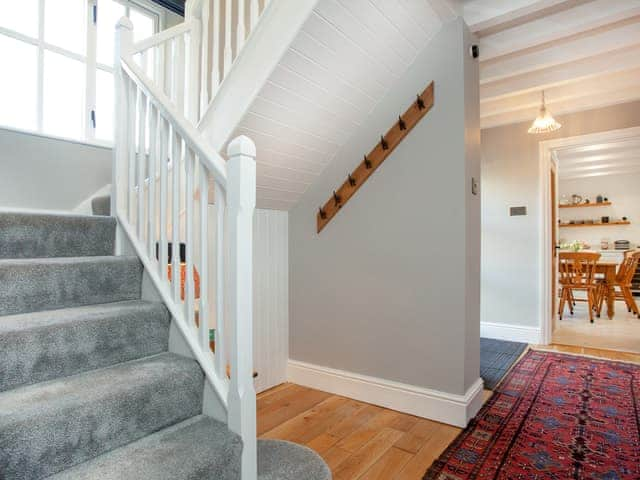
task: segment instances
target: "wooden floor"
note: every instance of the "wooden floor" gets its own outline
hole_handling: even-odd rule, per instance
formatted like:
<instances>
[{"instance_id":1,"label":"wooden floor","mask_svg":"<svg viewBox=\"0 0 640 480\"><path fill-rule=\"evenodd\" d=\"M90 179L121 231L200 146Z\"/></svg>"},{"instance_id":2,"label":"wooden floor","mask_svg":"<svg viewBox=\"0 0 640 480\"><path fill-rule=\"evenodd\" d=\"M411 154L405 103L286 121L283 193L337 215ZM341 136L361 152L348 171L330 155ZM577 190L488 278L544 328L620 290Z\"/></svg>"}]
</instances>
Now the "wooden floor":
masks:
<instances>
[{"instance_id":1,"label":"wooden floor","mask_svg":"<svg viewBox=\"0 0 640 480\"><path fill-rule=\"evenodd\" d=\"M293 384L284 384L258 395L258 433L261 438L274 438L287 440L306 445L319 453L330 466L335 480L421 480L426 470L461 430L454 427ZM640 363L640 355L577 347L555 345L546 348L555 351L584 354L616 360L630 361Z\"/></svg>"}]
</instances>

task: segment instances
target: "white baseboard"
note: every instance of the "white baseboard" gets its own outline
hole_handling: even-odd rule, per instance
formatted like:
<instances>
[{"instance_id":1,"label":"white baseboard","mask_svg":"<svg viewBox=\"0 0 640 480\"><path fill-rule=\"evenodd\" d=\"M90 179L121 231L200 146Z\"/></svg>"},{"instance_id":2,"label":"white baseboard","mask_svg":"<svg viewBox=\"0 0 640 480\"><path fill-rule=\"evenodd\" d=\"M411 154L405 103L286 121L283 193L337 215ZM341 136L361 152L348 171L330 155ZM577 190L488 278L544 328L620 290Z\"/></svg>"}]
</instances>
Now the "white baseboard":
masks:
<instances>
[{"instance_id":1,"label":"white baseboard","mask_svg":"<svg viewBox=\"0 0 640 480\"><path fill-rule=\"evenodd\" d=\"M513 341L532 344L541 344L541 329L538 327L534 327L505 324L482 322L480 332L481 337L503 340Z\"/></svg>"},{"instance_id":2,"label":"white baseboard","mask_svg":"<svg viewBox=\"0 0 640 480\"><path fill-rule=\"evenodd\" d=\"M288 361L288 380L294 383L414 415L461 427L466 426L469 420L476 415L483 403L483 381L479 377L463 396L392 381L324 367L293 360Z\"/></svg>"}]
</instances>

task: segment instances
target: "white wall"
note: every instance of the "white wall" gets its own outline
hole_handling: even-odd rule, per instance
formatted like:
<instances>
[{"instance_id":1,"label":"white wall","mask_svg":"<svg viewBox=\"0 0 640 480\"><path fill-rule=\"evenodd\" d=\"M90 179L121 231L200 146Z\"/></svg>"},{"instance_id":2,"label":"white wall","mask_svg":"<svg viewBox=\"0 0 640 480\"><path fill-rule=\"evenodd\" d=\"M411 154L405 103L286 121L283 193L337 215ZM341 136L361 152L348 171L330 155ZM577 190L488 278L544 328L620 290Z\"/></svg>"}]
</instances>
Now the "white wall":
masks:
<instances>
[{"instance_id":1,"label":"white wall","mask_svg":"<svg viewBox=\"0 0 640 480\"><path fill-rule=\"evenodd\" d=\"M445 25L352 138L290 213L290 355L292 360L455 394L464 394L479 377L479 196L470 195L471 176L479 176L479 132L477 62L466 60L470 41L462 20ZM431 80L435 81L435 106L319 235L316 231L316 211L372 146Z\"/></svg>"},{"instance_id":2,"label":"white wall","mask_svg":"<svg viewBox=\"0 0 640 480\"><path fill-rule=\"evenodd\" d=\"M72 210L93 193L110 182L111 174L111 149L0 128L0 207L57 210Z\"/></svg>"},{"instance_id":3,"label":"white wall","mask_svg":"<svg viewBox=\"0 0 640 480\"><path fill-rule=\"evenodd\" d=\"M495 335L505 331L507 338L535 339L539 332L541 317L539 294L541 268L540 259L541 234L539 181L539 141L631 127L640 125L640 102L636 102L557 117L564 127L556 133L540 135L528 135L529 122L482 130L482 268L481 317L483 324L491 327L484 330ZM509 216L510 206L527 206L527 216Z\"/></svg>"},{"instance_id":4,"label":"white wall","mask_svg":"<svg viewBox=\"0 0 640 480\"><path fill-rule=\"evenodd\" d=\"M609 216L611 220L620 219L625 215L631 221L631 225L617 226L577 227L560 228L559 239L568 242L579 240L585 241L594 248L599 248L602 239L608 239L610 243L621 239L628 240L634 245L640 245L640 174L608 175L569 180L563 180L562 175L562 168L560 164L559 187L559 195L566 194L569 199L573 193L578 194L595 202L597 194L602 194L612 202L611 206L559 209L559 217L564 223L572 220L599 219L603 216Z\"/></svg>"}]
</instances>

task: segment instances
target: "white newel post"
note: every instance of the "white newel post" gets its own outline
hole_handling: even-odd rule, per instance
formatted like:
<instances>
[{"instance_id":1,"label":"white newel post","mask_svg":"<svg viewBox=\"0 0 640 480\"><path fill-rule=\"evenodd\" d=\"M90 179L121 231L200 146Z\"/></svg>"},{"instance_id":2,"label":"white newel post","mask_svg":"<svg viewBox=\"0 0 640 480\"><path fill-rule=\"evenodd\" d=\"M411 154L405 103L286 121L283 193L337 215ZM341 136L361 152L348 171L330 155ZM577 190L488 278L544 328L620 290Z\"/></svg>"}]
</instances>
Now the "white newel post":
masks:
<instances>
[{"instance_id":1,"label":"white newel post","mask_svg":"<svg viewBox=\"0 0 640 480\"><path fill-rule=\"evenodd\" d=\"M127 187L127 133L126 129L128 110L128 88L125 82L121 65L121 58L129 55L133 42L133 24L128 18L122 17L117 23L115 32L114 67L114 140L112 167L111 207L111 215L116 217L119 211L125 211L127 199L125 194ZM119 228L116 237L116 254L121 253L122 244L121 233Z\"/></svg>"},{"instance_id":2,"label":"white newel post","mask_svg":"<svg viewBox=\"0 0 640 480\"><path fill-rule=\"evenodd\" d=\"M256 167L255 162L256 150L253 141L244 135L233 140L227 149L228 159L227 214L229 255L228 324L230 335L230 363L231 375L228 402L229 428L241 436L243 443L242 466L242 480L257 480L256 411L256 396L252 377L253 369L253 291L252 284L253 220L256 198Z\"/></svg>"}]
</instances>

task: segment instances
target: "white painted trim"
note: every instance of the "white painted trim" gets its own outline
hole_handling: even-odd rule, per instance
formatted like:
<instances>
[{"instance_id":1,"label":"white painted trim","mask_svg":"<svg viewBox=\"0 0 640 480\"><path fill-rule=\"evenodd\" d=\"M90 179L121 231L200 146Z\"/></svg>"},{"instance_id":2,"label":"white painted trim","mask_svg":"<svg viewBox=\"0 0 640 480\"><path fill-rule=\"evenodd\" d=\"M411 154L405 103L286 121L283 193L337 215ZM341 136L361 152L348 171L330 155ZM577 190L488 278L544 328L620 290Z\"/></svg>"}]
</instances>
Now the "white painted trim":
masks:
<instances>
[{"instance_id":1,"label":"white painted trim","mask_svg":"<svg viewBox=\"0 0 640 480\"><path fill-rule=\"evenodd\" d=\"M540 270L540 282L538 319L540 319L540 344L547 345L552 342L552 316L544 312L551 312L551 299L548 293L551 288L551 274L550 263L552 254L550 244L551 240L550 217L551 208L549 186L550 176L549 172L553 161L552 154L557 150L582 146L597 143L606 143L637 138L640 134L640 127L633 127L624 129L614 130L544 141L539 143L539 176L540 180L538 190L540 197L540 210L539 221L541 237L540 254L541 263Z\"/></svg>"},{"instance_id":2,"label":"white painted trim","mask_svg":"<svg viewBox=\"0 0 640 480\"><path fill-rule=\"evenodd\" d=\"M539 327L535 327L496 323L486 322L482 322L480 329L480 336L484 338L488 338L534 344L541 344L541 330Z\"/></svg>"},{"instance_id":3,"label":"white painted trim","mask_svg":"<svg viewBox=\"0 0 640 480\"><path fill-rule=\"evenodd\" d=\"M470 419L476 415L483 403L483 381L479 377L463 395L449 393L383 379L306 363L289 359L287 375L289 381L304 386L351 398L406 413L461 427L465 427Z\"/></svg>"},{"instance_id":4,"label":"white painted trim","mask_svg":"<svg viewBox=\"0 0 640 480\"><path fill-rule=\"evenodd\" d=\"M32 130L22 129L10 126L0 125L0 130L3 130L19 134L32 136L52 140L93 147L105 149L113 149L113 143L104 141L94 140L76 139L65 137L48 134Z\"/></svg>"}]
</instances>

